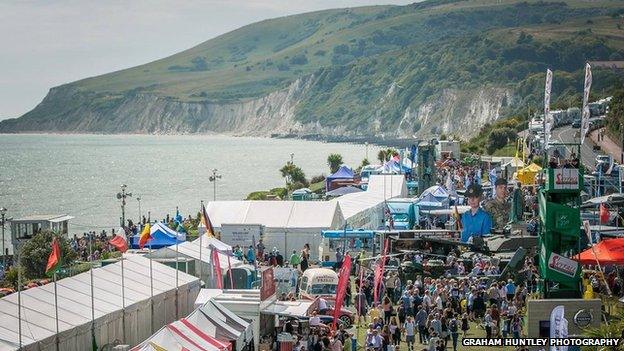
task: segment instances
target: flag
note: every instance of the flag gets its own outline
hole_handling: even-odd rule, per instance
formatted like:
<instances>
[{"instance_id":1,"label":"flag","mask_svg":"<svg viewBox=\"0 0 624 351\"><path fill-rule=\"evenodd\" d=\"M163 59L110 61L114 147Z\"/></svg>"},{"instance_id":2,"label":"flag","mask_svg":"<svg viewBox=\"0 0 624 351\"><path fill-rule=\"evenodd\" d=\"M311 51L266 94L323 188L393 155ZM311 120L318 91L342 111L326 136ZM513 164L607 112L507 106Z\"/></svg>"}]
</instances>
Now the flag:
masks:
<instances>
[{"instance_id":1,"label":"flag","mask_svg":"<svg viewBox=\"0 0 624 351\"><path fill-rule=\"evenodd\" d=\"M603 224L608 222L610 217L609 212L605 204L603 203L600 204L599 213L600 223L602 223Z\"/></svg>"},{"instance_id":2,"label":"flag","mask_svg":"<svg viewBox=\"0 0 624 351\"><path fill-rule=\"evenodd\" d=\"M374 299L373 303L375 304L378 302L379 294L379 288L381 284L381 279L382 281L384 271L386 258L389 246L389 239L386 239L384 245L384 251L381 260L380 264L376 265L374 275Z\"/></svg>"},{"instance_id":3,"label":"flag","mask_svg":"<svg viewBox=\"0 0 624 351\"><path fill-rule=\"evenodd\" d=\"M554 308L551 312L550 319L550 338L557 339L562 338L566 338L568 333L567 326L567 319L564 323L565 317L565 310L564 306L560 305ZM558 347L553 347L552 350L557 351L566 351L568 347L560 346Z\"/></svg>"},{"instance_id":4,"label":"flag","mask_svg":"<svg viewBox=\"0 0 624 351\"><path fill-rule=\"evenodd\" d=\"M546 76L545 88L544 105L544 147L547 148L550 135L550 129L552 125L550 118L550 103L552 80L552 71L549 69L547 69Z\"/></svg>"},{"instance_id":5,"label":"flag","mask_svg":"<svg viewBox=\"0 0 624 351\"><path fill-rule=\"evenodd\" d=\"M215 275L216 283L216 288L221 289L223 289L223 284L222 273L219 260L218 251L213 247L211 247L211 260L213 267Z\"/></svg>"},{"instance_id":6,"label":"flag","mask_svg":"<svg viewBox=\"0 0 624 351\"><path fill-rule=\"evenodd\" d=\"M148 223L144 226L143 230L140 235L139 242L139 247L142 249L149 240L151 240L151 227L149 223Z\"/></svg>"},{"instance_id":7,"label":"flag","mask_svg":"<svg viewBox=\"0 0 624 351\"><path fill-rule=\"evenodd\" d=\"M126 235L126 228L124 227L118 232L119 233L109 240L109 243L117 250L123 253L127 251L128 247Z\"/></svg>"},{"instance_id":8,"label":"flag","mask_svg":"<svg viewBox=\"0 0 624 351\"><path fill-rule=\"evenodd\" d=\"M410 152L410 160L412 163L412 168L414 168L417 157L417 146L413 144L411 147Z\"/></svg>"},{"instance_id":9,"label":"flag","mask_svg":"<svg viewBox=\"0 0 624 351\"><path fill-rule=\"evenodd\" d=\"M206 234L210 236L214 237L215 235L214 229L206 211L205 207L202 202L201 217L201 222L204 226L206 229Z\"/></svg>"},{"instance_id":10,"label":"flag","mask_svg":"<svg viewBox=\"0 0 624 351\"><path fill-rule=\"evenodd\" d=\"M51 252L47 262L46 269L45 273L47 274L56 272L60 265L61 257L61 252L59 243L57 237L54 237L51 246Z\"/></svg>"},{"instance_id":11,"label":"flag","mask_svg":"<svg viewBox=\"0 0 624 351\"><path fill-rule=\"evenodd\" d=\"M583 144L585 136L589 129L589 120L590 116L589 103L589 96L592 83L592 78L591 67L589 63L586 63L585 70L585 77L583 97L583 105L580 132L580 136L581 138L580 143Z\"/></svg>"},{"instance_id":12,"label":"flag","mask_svg":"<svg viewBox=\"0 0 624 351\"><path fill-rule=\"evenodd\" d=\"M349 278L351 270L351 258L349 254L346 254L343 261L341 268L339 271L339 279L337 289L334 309L333 324L334 329L336 329L337 323L345 296L346 294L347 286L349 283Z\"/></svg>"},{"instance_id":13,"label":"flag","mask_svg":"<svg viewBox=\"0 0 624 351\"><path fill-rule=\"evenodd\" d=\"M494 186L497 179L496 168L493 168L489 173L489 180L492 187L492 197L493 199L496 195L496 187Z\"/></svg>"}]
</instances>

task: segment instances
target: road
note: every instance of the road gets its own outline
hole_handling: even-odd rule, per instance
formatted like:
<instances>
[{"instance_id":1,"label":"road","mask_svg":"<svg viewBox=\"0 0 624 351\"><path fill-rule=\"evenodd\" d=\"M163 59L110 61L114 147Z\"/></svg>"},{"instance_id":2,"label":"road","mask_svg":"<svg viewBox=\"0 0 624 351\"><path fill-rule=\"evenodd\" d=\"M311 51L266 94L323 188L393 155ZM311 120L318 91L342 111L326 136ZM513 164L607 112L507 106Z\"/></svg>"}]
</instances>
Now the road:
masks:
<instances>
[{"instance_id":1,"label":"road","mask_svg":"<svg viewBox=\"0 0 624 351\"><path fill-rule=\"evenodd\" d=\"M573 128L570 125L561 127L551 130L552 139L564 143L579 143L579 128ZM587 135L581 148L581 162L588 168L593 170L595 166L595 160L598 155L603 154L600 151L596 152L593 148L595 145ZM569 151L576 151L576 147L572 146L567 146Z\"/></svg>"}]
</instances>

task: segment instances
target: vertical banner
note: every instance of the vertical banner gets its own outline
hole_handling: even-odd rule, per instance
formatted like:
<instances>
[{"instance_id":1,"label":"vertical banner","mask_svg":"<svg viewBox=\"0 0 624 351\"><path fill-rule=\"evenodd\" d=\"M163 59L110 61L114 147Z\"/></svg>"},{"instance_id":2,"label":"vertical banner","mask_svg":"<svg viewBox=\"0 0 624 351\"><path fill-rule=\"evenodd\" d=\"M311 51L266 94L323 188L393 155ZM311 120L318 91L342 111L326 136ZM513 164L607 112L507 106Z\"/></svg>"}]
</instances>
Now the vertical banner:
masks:
<instances>
[{"instance_id":1,"label":"vertical banner","mask_svg":"<svg viewBox=\"0 0 624 351\"><path fill-rule=\"evenodd\" d=\"M374 295L373 308L376 307L377 302L379 302L379 290L383 276L385 265L386 258L388 250L389 244L389 239L385 239L384 244L384 251L381 257L381 263L376 265L374 273Z\"/></svg>"},{"instance_id":2,"label":"vertical banner","mask_svg":"<svg viewBox=\"0 0 624 351\"><path fill-rule=\"evenodd\" d=\"M590 116L589 103L589 96L592 83L592 78L591 67L589 63L586 63L585 70L585 77L583 97L582 117L581 121L580 138L580 143L583 144L586 135L589 129L589 120Z\"/></svg>"},{"instance_id":3,"label":"vertical banner","mask_svg":"<svg viewBox=\"0 0 624 351\"><path fill-rule=\"evenodd\" d=\"M218 252L213 246L211 249L211 263L212 263L215 274L215 278L216 282L215 287L219 289L223 289L223 281Z\"/></svg>"},{"instance_id":4,"label":"vertical banner","mask_svg":"<svg viewBox=\"0 0 624 351\"><path fill-rule=\"evenodd\" d=\"M547 69L546 76L545 88L544 103L544 148L546 149L548 148L548 144L550 137L550 129L552 128L553 122L550 116L550 103L552 80L552 71L549 69Z\"/></svg>"},{"instance_id":5,"label":"vertical banner","mask_svg":"<svg viewBox=\"0 0 624 351\"><path fill-rule=\"evenodd\" d=\"M565 311L564 306L560 305L554 308L551 313L550 318L550 338L567 338L567 323L564 322L565 319L564 314ZM553 351L567 351L567 347L555 346L550 348Z\"/></svg>"},{"instance_id":6,"label":"vertical banner","mask_svg":"<svg viewBox=\"0 0 624 351\"><path fill-rule=\"evenodd\" d=\"M333 325L334 331L337 327L337 323L345 296L346 295L347 285L349 284L349 280L351 269L351 258L349 254L346 254L343 261L341 269L339 271L339 279L337 289L334 309L333 320Z\"/></svg>"}]
</instances>

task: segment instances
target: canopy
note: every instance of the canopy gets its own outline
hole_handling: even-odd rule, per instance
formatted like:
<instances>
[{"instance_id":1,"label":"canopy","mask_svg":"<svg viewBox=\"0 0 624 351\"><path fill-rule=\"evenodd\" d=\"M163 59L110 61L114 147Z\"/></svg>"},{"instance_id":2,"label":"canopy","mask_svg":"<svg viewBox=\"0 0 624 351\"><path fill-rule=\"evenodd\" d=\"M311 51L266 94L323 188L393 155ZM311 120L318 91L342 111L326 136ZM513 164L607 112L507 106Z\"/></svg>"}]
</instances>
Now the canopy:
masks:
<instances>
[{"instance_id":1,"label":"canopy","mask_svg":"<svg viewBox=\"0 0 624 351\"><path fill-rule=\"evenodd\" d=\"M598 197L592 198L588 200L583 203L582 207L594 207L603 203L604 203L608 206L616 206L624 204L624 194L620 193L616 193L612 194Z\"/></svg>"},{"instance_id":2,"label":"canopy","mask_svg":"<svg viewBox=\"0 0 624 351\"><path fill-rule=\"evenodd\" d=\"M436 199L441 202L449 197L449 194L445 188L439 185L434 185L423 191L424 192L420 195L419 199L423 199L429 195L433 196Z\"/></svg>"},{"instance_id":3,"label":"canopy","mask_svg":"<svg viewBox=\"0 0 624 351\"><path fill-rule=\"evenodd\" d=\"M535 184L535 175L543 168L534 163L532 163L527 166L521 169L516 172L515 177L521 184Z\"/></svg>"},{"instance_id":4,"label":"canopy","mask_svg":"<svg viewBox=\"0 0 624 351\"><path fill-rule=\"evenodd\" d=\"M152 238L147 242L146 247L149 247L153 249L156 249L168 246L175 245L177 240L178 243L183 243L186 239L186 234L177 232L159 221L151 226L150 234ZM132 238L132 248L136 249L140 247L139 246L140 235L137 235Z\"/></svg>"},{"instance_id":5,"label":"canopy","mask_svg":"<svg viewBox=\"0 0 624 351\"><path fill-rule=\"evenodd\" d=\"M589 265L596 264L597 259L601 265L615 264L616 265L624 265L624 238L612 239L604 240L593 246L593 250L590 248L573 257L577 261L584 265Z\"/></svg>"},{"instance_id":6,"label":"canopy","mask_svg":"<svg viewBox=\"0 0 624 351\"><path fill-rule=\"evenodd\" d=\"M354 174L352 169L345 165L341 165L339 169L334 173L326 177L326 190L329 190L331 185L332 181L337 180L353 180L354 178Z\"/></svg>"},{"instance_id":7,"label":"canopy","mask_svg":"<svg viewBox=\"0 0 624 351\"><path fill-rule=\"evenodd\" d=\"M142 343L133 348L132 351L143 350L151 350L160 348L165 350L214 351L227 350L228 346L201 331L184 319L183 319L165 326L158 331L153 335Z\"/></svg>"},{"instance_id":8,"label":"canopy","mask_svg":"<svg viewBox=\"0 0 624 351\"><path fill-rule=\"evenodd\" d=\"M237 351L241 350L245 347L246 343L252 340L253 334L251 324L243 320L236 316L227 309L211 299L205 304L194 311L185 319L202 330L207 334L225 343L233 343Z\"/></svg>"},{"instance_id":9,"label":"canopy","mask_svg":"<svg viewBox=\"0 0 624 351\"><path fill-rule=\"evenodd\" d=\"M218 251L224 254L232 255L233 251L232 246L228 245L214 237L205 235L201 238L197 238L193 243L199 245L201 241L202 246L206 248L214 247Z\"/></svg>"},{"instance_id":10,"label":"canopy","mask_svg":"<svg viewBox=\"0 0 624 351\"><path fill-rule=\"evenodd\" d=\"M313 192L308 188L299 188L301 189L294 190L292 193L293 195L296 194L309 194Z\"/></svg>"},{"instance_id":11,"label":"canopy","mask_svg":"<svg viewBox=\"0 0 624 351\"><path fill-rule=\"evenodd\" d=\"M417 203L421 210L430 210L435 209L448 208L449 202L449 193L442 186L436 185L425 190L420 196Z\"/></svg>"},{"instance_id":12,"label":"canopy","mask_svg":"<svg viewBox=\"0 0 624 351\"><path fill-rule=\"evenodd\" d=\"M524 167L525 165L523 161L519 158L518 157L514 157L508 162L501 166L504 167L511 167L515 168Z\"/></svg>"},{"instance_id":13,"label":"canopy","mask_svg":"<svg viewBox=\"0 0 624 351\"><path fill-rule=\"evenodd\" d=\"M347 186L345 187L341 187L326 193L326 196L331 197L336 197L352 193L362 192L363 190L357 187L353 186Z\"/></svg>"}]
</instances>

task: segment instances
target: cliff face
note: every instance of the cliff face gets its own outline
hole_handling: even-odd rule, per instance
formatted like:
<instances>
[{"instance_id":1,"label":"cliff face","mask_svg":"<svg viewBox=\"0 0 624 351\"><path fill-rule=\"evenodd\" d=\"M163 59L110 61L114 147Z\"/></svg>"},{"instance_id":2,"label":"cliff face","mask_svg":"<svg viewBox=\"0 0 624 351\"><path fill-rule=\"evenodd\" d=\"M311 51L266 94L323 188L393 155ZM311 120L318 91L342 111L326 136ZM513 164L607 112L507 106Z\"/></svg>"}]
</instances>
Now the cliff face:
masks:
<instances>
[{"instance_id":1,"label":"cliff face","mask_svg":"<svg viewBox=\"0 0 624 351\"><path fill-rule=\"evenodd\" d=\"M182 102L145 93L129 94L120 96L85 93L69 86L54 88L37 107L19 119L6 120L0 123L0 132L28 132L121 133L172 134L201 133L225 133L237 135L270 136L273 132L285 134L301 128L294 120L294 111L297 104L311 82L311 76L296 80L285 89L274 92L260 98L234 103Z\"/></svg>"},{"instance_id":2,"label":"cliff face","mask_svg":"<svg viewBox=\"0 0 624 351\"><path fill-rule=\"evenodd\" d=\"M509 90L498 88L484 88L476 91L446 90L440 98L433 99L415 109L408 107L398 125L392 128L383 122L382 114L357 130L351 131L343 127L327 127L318 122L301 124L296 117L298 103L304 98L315 81L314 76L310 75L296 80L285 89L279 90L260 98L233 103L182 102L145 93L129 94L120 96L84 93L70 86L54 88L38 106L21 118L0 122L0 132L35 132L177 134L198 133L221 133L241 136L304 135L314 134L332 136L348 135L352 136L363 135L407 138L415 136L425 136L435 133L444 133L467 137L477 131L484 123L491 122L500 117L499 110L512 98ZM392 103L392 86L389 91L381 100L379 106ZM418 132L410 134L416 124L421 125Z\"/></svg>"}]
</instances>

